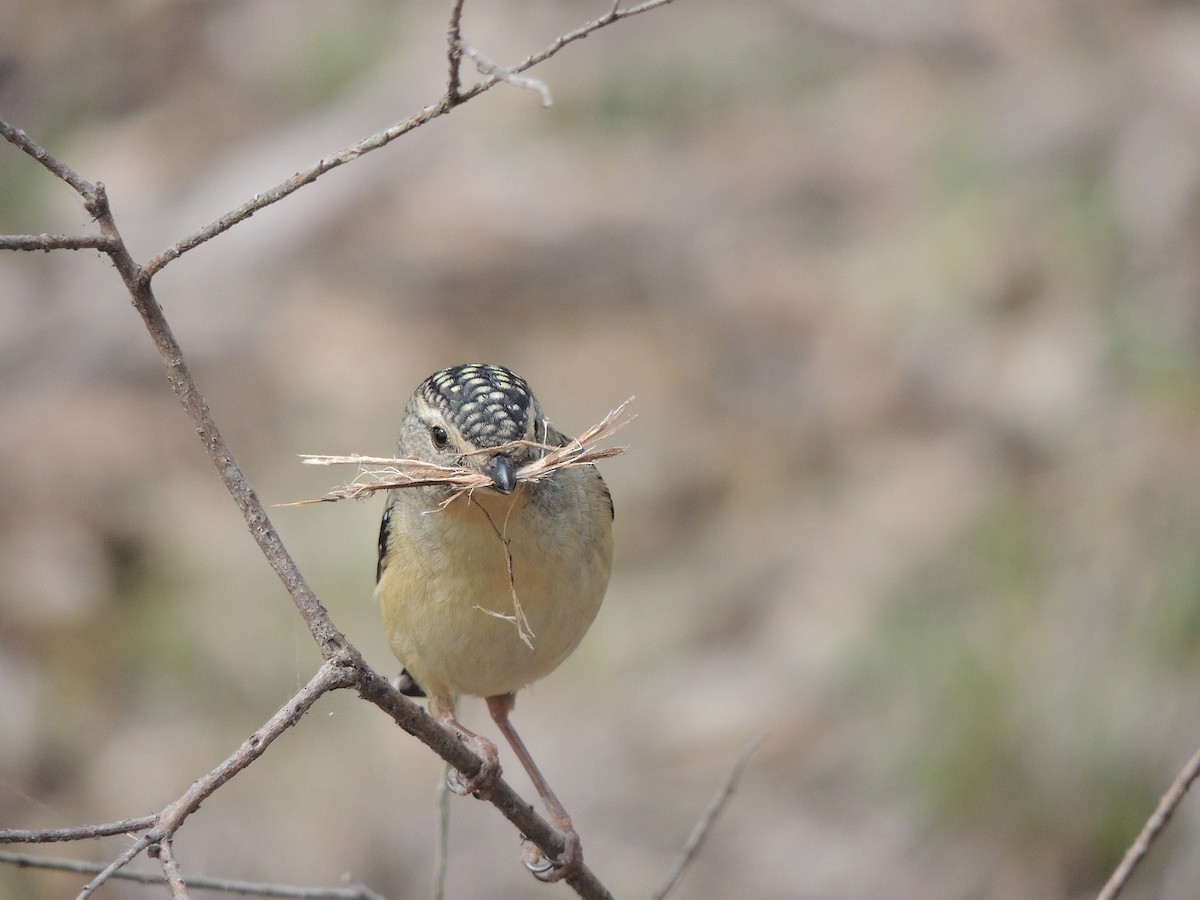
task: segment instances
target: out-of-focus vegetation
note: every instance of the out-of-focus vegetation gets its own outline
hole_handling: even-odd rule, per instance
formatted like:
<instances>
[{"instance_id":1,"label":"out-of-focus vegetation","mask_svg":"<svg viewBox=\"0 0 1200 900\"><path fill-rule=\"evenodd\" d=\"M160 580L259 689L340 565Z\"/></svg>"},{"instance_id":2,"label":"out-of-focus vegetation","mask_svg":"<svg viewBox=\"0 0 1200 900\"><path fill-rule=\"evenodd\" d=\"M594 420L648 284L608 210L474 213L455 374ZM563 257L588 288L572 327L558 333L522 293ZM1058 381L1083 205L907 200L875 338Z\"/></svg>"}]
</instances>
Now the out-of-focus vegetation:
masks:
<instances>
[{"instance_id":1,"label":"out-of-focus vegetation","mask_svg":"<svg viewBox=\"0 0 1200 900\"><path fill-rule=\"evenodd\" d=\"M631 452L602 466L617 502L618 563L606 606L584 646L556 675L523 694L515 719L576 820L594 868L620 896L644 896L659 880L743 742L767 734L739 790L680 890L679 897L1084 897L1095 891L1200 737L1200 98L1200 11L1188 4L822 0L739 3L685 0L574 45L538 71L556 98L547 112L533 93L499 89L389 148L342 169L169 266L155 287L227 438L267 503L320 495L332 476L297 465L297 452L387 452L410 389L434 368L471 359L506 363L530 379L559 428L579 431L633 393L639 417L622 435ZM93 253L0 255L0 827L52 827L156 811L214 765L310 676L318 656L200 449L110 265ZM144 259L303 166L436 100L444 77L445 4L16 1L0 30L0 113L110 192L123 232ZM423 896L430 877L439 762L352 697L333 697L202 808L175 845L185 873L327 885L349 870L388 896ZM274 510L276 524L337 621L379 668L393 670L371 597L378 501ZM487 807L453 803L451 897L532 894L509 830ZM493 60L513 62L607 6L574 1L467 4L465 34ZM68 232L88 226L80 203L23 155L0 146L0 227L9 232ZM1188 800L1126 896L1191 899L1200 880L1200 807ZM0 868L0 896L50 898L78 889L77 877ZM43 851L111 859L119 840ZM141 897L146 889L113 885L107 895ZM486 732L481 703L464 714Z\"/></svg>"}]
</instances>

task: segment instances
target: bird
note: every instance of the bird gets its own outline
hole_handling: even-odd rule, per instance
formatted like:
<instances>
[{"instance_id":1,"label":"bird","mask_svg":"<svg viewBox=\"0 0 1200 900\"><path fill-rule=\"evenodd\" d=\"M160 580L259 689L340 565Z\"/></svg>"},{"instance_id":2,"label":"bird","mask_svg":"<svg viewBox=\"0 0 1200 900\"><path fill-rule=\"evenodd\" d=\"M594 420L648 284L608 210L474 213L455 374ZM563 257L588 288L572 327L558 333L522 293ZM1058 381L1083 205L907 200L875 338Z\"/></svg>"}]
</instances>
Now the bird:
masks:
<instances>
[{"instance_id":1,"label":"bird","mask_svg":"<svg viewBox=\"0 0 1200 900\"><path fill-rule=\"evenodd\" d=\"M558 859L549 859L528 844L523 862L540 881L557 881L582 865L582 846L571 819L541 773L509 719L517 692L556 669L580 643L601 607L612 568L614 507L607 485L593 465L560 468L544 479L519 481L520 468L570 440L551 425L527 382L505 366L475 363L451 366L434 373L417 386L403 413L396 455L444 465L471 467L491 479L487 487L456 495L450 486L435 484L394 489L388 495L379 533L376 594L387 639L402 668L397 685L404 694L427 697L430 715L481 757L482 769L471 779L452 771L447 784L458 793L486 796L500 776L499 752L492 741L465 728L456 717L460 696L484 697L490 716L528 774L565 846Z\"/></svg>"}]
</instances>

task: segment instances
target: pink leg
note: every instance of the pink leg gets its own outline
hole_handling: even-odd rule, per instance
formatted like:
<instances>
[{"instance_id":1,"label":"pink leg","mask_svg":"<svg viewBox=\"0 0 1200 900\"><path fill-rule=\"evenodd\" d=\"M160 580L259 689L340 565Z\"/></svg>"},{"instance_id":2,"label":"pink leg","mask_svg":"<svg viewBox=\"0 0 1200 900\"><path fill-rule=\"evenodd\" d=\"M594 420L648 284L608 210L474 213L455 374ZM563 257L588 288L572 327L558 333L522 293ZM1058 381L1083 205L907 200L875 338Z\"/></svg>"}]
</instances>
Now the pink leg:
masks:
<instances>
[{"instance_id":1,"label":"pink leg","mask_svg":"<svg viewBox=\"0 0 1200 900\"><path fill-rule=\"evenodd\" d=\"M522 764L546 806L551 824L562 834L565 846L560 860L545 860L537 849L531 843L532 853L527 849L525 864L536 877L544 881L557 881L568 875L582 863L582 849L579 837L568 814L538 769L522 740L510 722L508 716L515 704L515 694L506 694L486 698L489 712Z\"/></svg>"},{"instance_id":2,"label":"pink leg","mask_svg":"<svg viewBox=\"0 0 1200 900\"><path fill-rule=\"evenodd\" d=\"M469 779L456 770L450 772L446 782L451 790L460 795L473 794L486 800L502 775L496 745L485 738L470 731L457 720L454 702L441 698L430 698L430 710L440 724L463 742L480 757L483 763L478 773Z\"/></svg>"}]
</instances>

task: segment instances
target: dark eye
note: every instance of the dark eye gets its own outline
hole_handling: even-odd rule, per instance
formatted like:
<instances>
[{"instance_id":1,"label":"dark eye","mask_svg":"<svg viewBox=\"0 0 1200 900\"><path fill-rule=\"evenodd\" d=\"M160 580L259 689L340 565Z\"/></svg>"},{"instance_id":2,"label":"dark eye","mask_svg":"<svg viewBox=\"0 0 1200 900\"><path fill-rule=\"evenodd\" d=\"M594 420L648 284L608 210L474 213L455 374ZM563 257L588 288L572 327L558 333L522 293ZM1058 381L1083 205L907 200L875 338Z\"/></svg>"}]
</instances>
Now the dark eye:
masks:
<instances>
[{"instance_id":1,"label":"dark eye","mask_svg":"<svg viewBox=\"0 0 1200 900\"><path fill-rule=\"evenodd\" d=\"M433 426L430 433L435 447L438 449L442 449L446 447L448 443L448 435L445 429L440 426Z\"/></svg>"}]
</instances>

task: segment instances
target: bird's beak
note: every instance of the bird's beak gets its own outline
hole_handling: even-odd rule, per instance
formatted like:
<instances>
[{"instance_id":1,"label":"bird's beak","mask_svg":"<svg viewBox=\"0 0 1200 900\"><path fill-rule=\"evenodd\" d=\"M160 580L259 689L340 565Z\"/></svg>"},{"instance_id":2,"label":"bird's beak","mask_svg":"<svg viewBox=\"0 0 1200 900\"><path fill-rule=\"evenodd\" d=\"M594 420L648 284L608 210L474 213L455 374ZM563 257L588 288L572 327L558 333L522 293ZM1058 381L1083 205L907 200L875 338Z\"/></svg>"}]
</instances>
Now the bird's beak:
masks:
<instances>
[{"instance_id":1,"label":"bird's beak","mask_svg":"<svg viewBox=\"0 0 1200 900\"><path fill-rule=\"evenodd\" d=\"M483 473L492 479L494 488L502 494L511 494L517 487L516 467L511 459L507 455L500 453L492 457L483 467Z\"/></svg>"}]
</instances>

